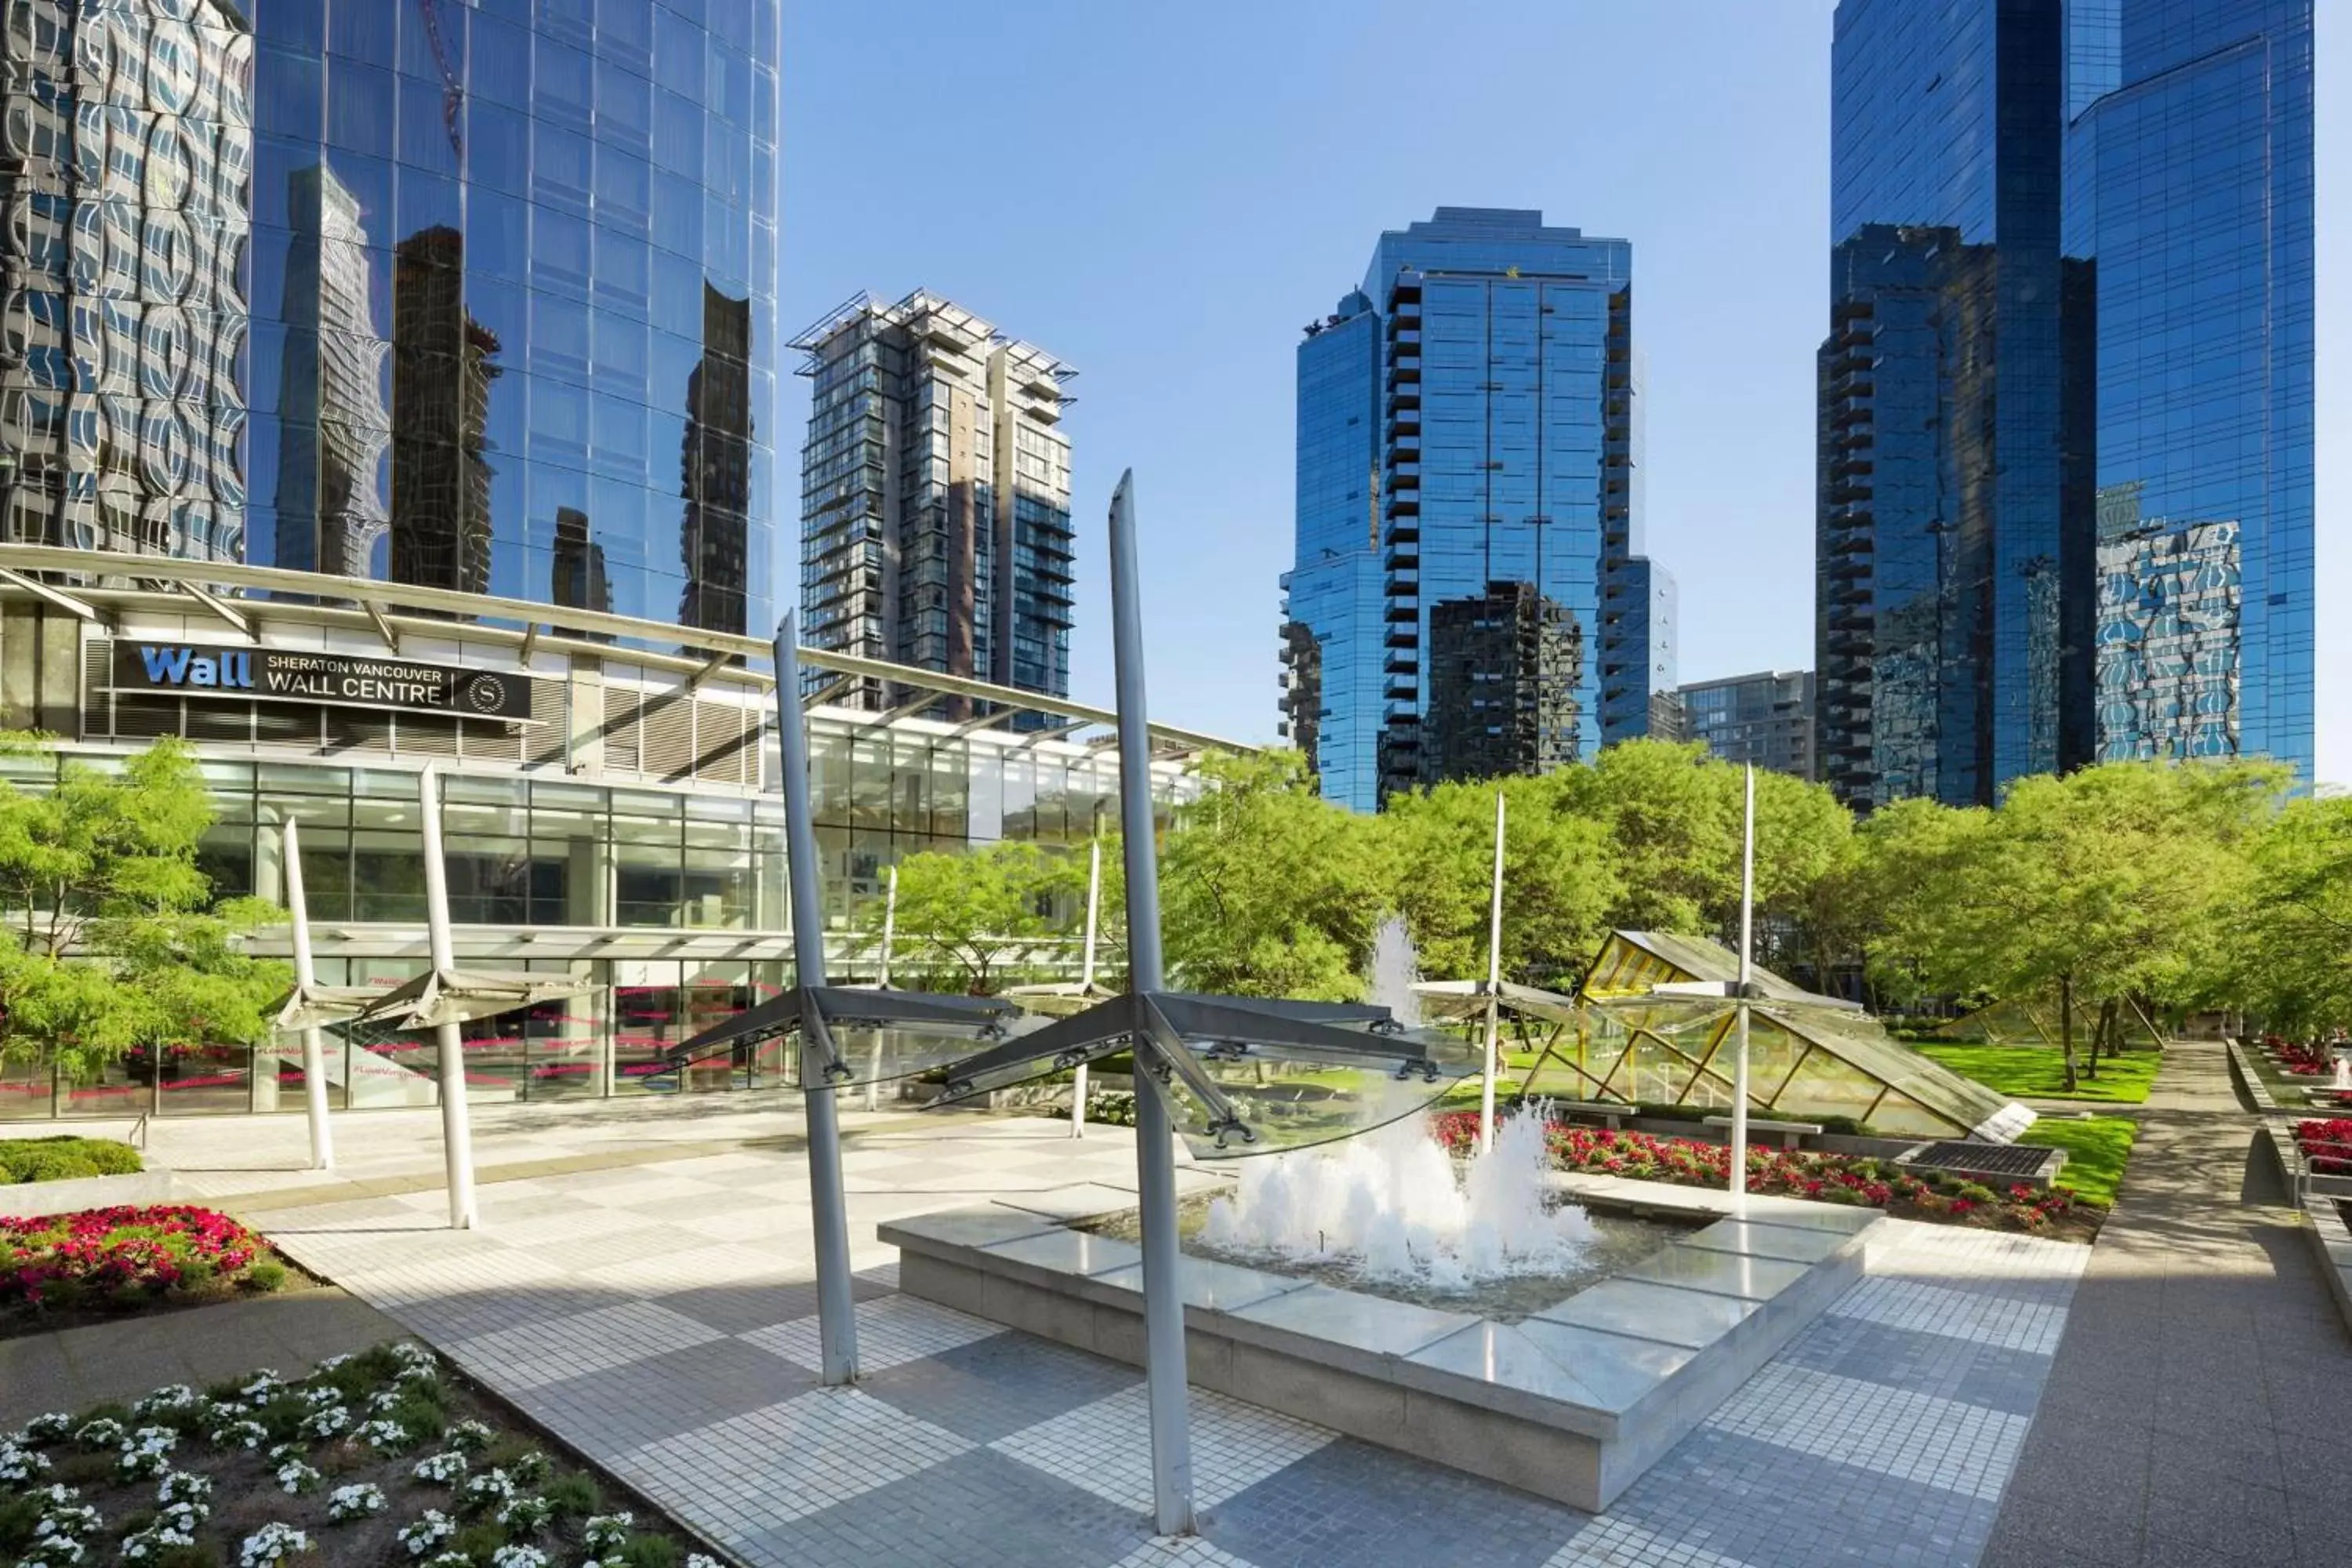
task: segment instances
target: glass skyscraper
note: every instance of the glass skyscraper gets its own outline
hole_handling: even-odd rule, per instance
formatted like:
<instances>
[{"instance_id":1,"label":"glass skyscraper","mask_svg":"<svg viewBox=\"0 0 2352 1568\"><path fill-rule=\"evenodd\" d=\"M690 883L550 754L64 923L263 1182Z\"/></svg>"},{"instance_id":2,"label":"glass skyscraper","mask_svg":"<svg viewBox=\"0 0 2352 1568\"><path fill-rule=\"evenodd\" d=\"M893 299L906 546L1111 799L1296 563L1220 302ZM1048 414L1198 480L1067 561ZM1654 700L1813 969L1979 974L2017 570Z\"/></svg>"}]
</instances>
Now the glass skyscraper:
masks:
<instances>
[{"instance_id":1,"label":"glass skyscraper","mask_svg":"<svg viewBox=\"0 0 2352 1568\"><path fill-rule=\"evenodd\" d=\"M801 628L805 644L1058 696L1067 696L1074 595L1070 442L1061 425L1074 369L949 300L920 290L886 307L860 294L793 339L813 389L802 472ZM887 710L899 696L869 680L850 698L857 705Z\"/></svg>"},{"instance_id":2,"label":"glass skyscraper","mask_svg":"<svg viewBox=\"0 0 2352 1568\"><path fill-rule=\"evenodd\" d=\"M1816 636L1818 768L1843 798L1864 808L1908 795L1990 803L2011 779L2108 757L2262 752L2312 765L2310 0L1965 0L1948 5L1840 0L1833 41L1832 323L1819 363Z\"/></svg>"},{"instance_id":3,"label":"glass skyscraper","mask_svg":"<svg viewBox=\"0 0 2352 1568\"><path fill-rule=\"evenodd\" d=\"M1309 329L1298 351L1297 556L1285 580L1285 725L1307 753L1327 797L1369 810L1393 793L1450 778L1541 770L1592 755L1603 743L1649 731L1653 694L1674 689L1671 580L1640 555L1639 414L1633 340L1630 245L1544 224L1538 211L1440 207L1431 220L1381 235L1361 286Z\"/></svg>"},{"instance_id":4,"label":"glass skyscraper","mask_svg":"<svg viewBox=\"0 0 2352 1568\"><path fill-rule=\"evenodd\" d=\"M4 237L11 353L0 362L0 471L7 539L299 568L571 604L723 631L763 631L772 621L778 0L26 0L8 7L7 188L17 220Z\"/></svg>"},{"instance_id":5,"label":"glass skyscraper","mask_svg":"<svg viewBox=\"0 0 2352 1568\"><path fill-rule=\"evenodd\" d=\"M2312 0L2107 0L2072 11L2064 251L2095 324L2084 347L2084 425L2095 440L2088 501L2095 540L2095 675L2099 758L2264 754L2293 763L2307 782L2314 768L2314 198Z\"/></svg>"}]
</instances>

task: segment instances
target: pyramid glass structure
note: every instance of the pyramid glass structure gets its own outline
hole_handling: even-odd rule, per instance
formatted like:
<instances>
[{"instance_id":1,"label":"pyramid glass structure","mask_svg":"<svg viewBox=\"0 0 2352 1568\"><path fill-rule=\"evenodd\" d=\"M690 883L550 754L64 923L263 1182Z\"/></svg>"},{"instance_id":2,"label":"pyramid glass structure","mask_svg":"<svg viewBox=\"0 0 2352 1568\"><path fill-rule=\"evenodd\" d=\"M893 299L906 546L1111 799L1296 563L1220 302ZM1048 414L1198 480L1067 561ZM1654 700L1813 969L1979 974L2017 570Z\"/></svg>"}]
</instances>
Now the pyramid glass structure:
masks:
<instances>
[{"instance_id":1,"label":"pyramid glass structure","mask_svg":"<svg viewBox=\"0 0 2352 1568\"><path fill-rule=\"evenodd\" d=\"M1619 930L1604 942L1579 994L1590 1005L1579 1018L1558 1021L1524 1086L1528 1091L1580 1100L1730 1109L1733 1097L1733 1010L1728 1005L1661 996L1646 1005L1642 1000L1658 984L1737 980L1738 961L1729 950L1705 938ZM1749 1053L1750 1114L1791 1121L1847 1117L1884 1135L2011 1141L2034 1120L2034 1112L1896 1042L1867 1014L1833 1010L1785 979L1758 966L1751 974L1759 995L1751 1011Z\"/></svg>"}]
</instances>

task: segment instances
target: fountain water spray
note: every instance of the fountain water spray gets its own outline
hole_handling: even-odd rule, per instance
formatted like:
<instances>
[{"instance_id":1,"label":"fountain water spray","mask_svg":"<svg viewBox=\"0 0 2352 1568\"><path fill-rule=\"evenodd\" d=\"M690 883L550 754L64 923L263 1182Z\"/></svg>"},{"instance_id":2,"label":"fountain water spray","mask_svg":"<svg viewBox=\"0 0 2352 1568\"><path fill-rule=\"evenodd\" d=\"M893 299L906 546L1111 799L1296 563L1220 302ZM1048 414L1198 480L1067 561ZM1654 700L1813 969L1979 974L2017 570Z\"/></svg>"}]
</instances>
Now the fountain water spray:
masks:
<instances>
[{"instance_id":1,"label":"fountain water spray","mask_svg":"<svg viewBox=\"0 0 2352 1568\"><path fill-rule=\"evenodd\" d=\"M1549 1205L1549 1106L1538 1101L1499 1121L1460 1173L1420 1110L1426 1098L1402 1084L1369 1110L1370 1131L1328 1146L1242 1161L1237 1189L1211 1204L1203 1238L1219 1248L1306 1262L1350 1261L1365 1279L1417 1280L1443 1291L1507 1276L1559 1273L1572 1266L1597 1233L1580 1207ZM1391 1007L1401 1023L1417 1022L1417 958L1402 920L1391 916L1376 931L1370 961L1370 1001Z\"/></svg>"}]
</instances>

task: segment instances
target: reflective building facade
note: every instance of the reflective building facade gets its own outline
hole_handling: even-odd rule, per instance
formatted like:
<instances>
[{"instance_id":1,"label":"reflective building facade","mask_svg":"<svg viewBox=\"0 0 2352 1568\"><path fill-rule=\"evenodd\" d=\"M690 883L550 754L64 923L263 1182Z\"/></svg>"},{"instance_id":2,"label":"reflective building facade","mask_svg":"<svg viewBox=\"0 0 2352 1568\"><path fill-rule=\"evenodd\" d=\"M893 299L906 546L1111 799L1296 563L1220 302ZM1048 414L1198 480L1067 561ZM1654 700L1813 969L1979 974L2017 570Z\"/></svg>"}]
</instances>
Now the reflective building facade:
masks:
<instances>
[{"instance_id":1,"label":"reflective building facade","mask_svg":"<svg viewBox=\"0 0 2352 1568\"><path fill-rule=\"evenodd\" d=\"M2078 298L2095 315L2079 369L2095 465L2085 487L2096 536L2095 668L2099 758L2263 753L2293 763L2307 781L2314 766L2314 201L2312 0L2106 0L2072 9L2064 247Z\"/></svg>"},{"instance_id":2,"label":"reflective building facade","mask_svg":"<svg viewBox=\"0 0 2352 1568\"><path fill-rule=\"evenodd\" d=\"M920 290L886 307L858 295L794 339L813 395L803 463L802 636L805 644L1053 695L1067 694L1073 600L1070 443L1060 426L1073 370L1034 345L1010 339L955 303ZM898 700L873 681L855 696L860 705L886 710Z\"/></svg>"},{"instance_id":3,"label":"reflective building facade","mask_svg":"<svg viewBox=\"0 0 2352 1568\"><path fill-rule=\"evenodd\" d=\"M1958 804L1990 801L2006 779L2069 765L2089 753L2084 643L2062 620L2061 576L2089 565L2061 523L2061 336L2059 239L2061 0L1969 0L1927 6L1896 0L1840 0L1832 53L1832 326L1820 355L1816 626L1821 770L1839 796L1862 808L1916 793Z\"/></svg>"},{"instance_id":4,"label":"reflective building facade","mask_svg":"<svg viewBox=\"0 0 2352 1568\"><path fill-rule=\"evenodd\" d=\"M1812 738L1816 687L1812 671L1767 671L1683 685L1678 691L1685 738L1705 743L1716 756L1808 779L1814 778Z\"/></svg>"},{"instance_id":5,"label":"reflective building facade","mask_svg":"<svg viewBox=\"0 0 2352 1568\"><path fill-rule=\"evenodd\" d=\"M1841 797L1863 808L1907 795L1990 803L2013 777L2116 757L2261 753L2312 769L2312 0L1969 0L1947 6L1840 0L1833 52L1832 321L1820 355L1816 625L1819 767Z\"/></svg>"},{"instance_id":6,"label":"reflective building facade","mask_svg":"<svg viewBox=\"0 0 2352 1568\"><path fill-rule=\"evenodd\" d=\"M12 340L26 350L0 366L0 441L17 460L5 537L310 569L550 601L595 587L614 611L717 630L763 631L772 621L777 0L30 0L9 8L10 58L26 62L6 91L13 221L5 237Z\"/></svg>"},{"instance_id":7,"label":"reflective building facade","mask_svg":"<svg viewBox=\"0 0 2352 1568\"><path fill-rule=\"evenodd\" d=\"M1294 738L1313 728L1311 761L1328 797L1367 809L1396 792L1478 773L1507 752L1532 769L1591 756L1604 742L1647 731L1660 648L1670 648L1671 585L1640 556L1638 415L1629 244L1545 224L1538 211L1443 207L1430 219L1381 236L1364 279L1299 344L1296 556L1286 582L1286 721ZM1504 598L1576 656L1526 658L1487 670L1438 669L1435 629L1441 618L1462 647ZM1433 718L1441 683L1457 695L1475 674L1489 725L1467 725L1468 706L1453 705L1442 731ZM1553 738L1521 749L1511 737L1521 713Z\"/></svg>"}]
</instances>

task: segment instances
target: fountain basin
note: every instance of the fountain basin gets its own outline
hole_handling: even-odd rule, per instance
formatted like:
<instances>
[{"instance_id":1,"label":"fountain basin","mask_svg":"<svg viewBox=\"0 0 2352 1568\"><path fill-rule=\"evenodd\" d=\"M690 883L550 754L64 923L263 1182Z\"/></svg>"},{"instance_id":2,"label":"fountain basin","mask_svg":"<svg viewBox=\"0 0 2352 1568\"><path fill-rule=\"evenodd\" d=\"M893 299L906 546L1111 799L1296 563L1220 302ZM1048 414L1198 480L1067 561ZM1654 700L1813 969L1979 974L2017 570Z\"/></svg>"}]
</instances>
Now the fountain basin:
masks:
<instances>
[{"instance_id":1,"label":"fountain basin","mask_svg":"<svg viewBox=\"0 0 2352 1568\"><path fill-rule=\"evenodd\" d=\"M1195 1384L1586 1510L1598 1512L1863 1275L1865 1240L1883 1217L1876 1210L1752 1196L1742 1218L1717 1218L1629 1268L1513 1323L1379 1297L1289 1275L1188 1257L1184 1264L1188 1371ZM1126 1240L1074 1227L1125 1208L1098 1188L917 1216L881 1226L878 1237L901 1248L900 1287L905 1292L1123 1363L1142 1364L1144 1343L1139 1250ZM1727 1194L1611 1178L1562 1181L1580 1202L1703 1218L1727 1206Z\"/></svg>"}]
</instances>

